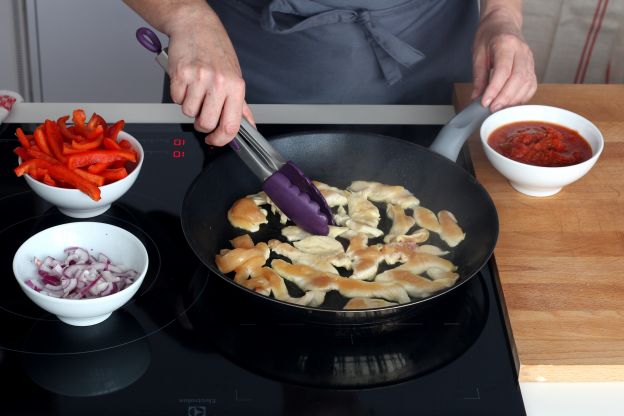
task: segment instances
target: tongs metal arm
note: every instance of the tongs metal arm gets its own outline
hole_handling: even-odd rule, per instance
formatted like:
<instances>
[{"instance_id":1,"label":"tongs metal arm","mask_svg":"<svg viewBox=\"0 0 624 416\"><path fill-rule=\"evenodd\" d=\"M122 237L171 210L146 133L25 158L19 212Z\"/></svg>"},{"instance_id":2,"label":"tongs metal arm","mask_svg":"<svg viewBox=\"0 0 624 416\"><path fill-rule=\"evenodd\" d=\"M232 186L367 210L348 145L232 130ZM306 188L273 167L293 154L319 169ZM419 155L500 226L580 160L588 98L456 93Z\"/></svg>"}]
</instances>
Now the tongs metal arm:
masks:
<instances>
[{"instance_id":1,"label":"tongs metal arm","mask_svg":"<svg viewBox=\"0 0 624 416\"><path fill-rule=\"evenodd\" d=\"M235 140L231 143L231 147L235 150L246 165L261 179L265 180L284 165L287 162L254 127L243 117L241 120L241 127Z\"/></svg>"}]
</instances>

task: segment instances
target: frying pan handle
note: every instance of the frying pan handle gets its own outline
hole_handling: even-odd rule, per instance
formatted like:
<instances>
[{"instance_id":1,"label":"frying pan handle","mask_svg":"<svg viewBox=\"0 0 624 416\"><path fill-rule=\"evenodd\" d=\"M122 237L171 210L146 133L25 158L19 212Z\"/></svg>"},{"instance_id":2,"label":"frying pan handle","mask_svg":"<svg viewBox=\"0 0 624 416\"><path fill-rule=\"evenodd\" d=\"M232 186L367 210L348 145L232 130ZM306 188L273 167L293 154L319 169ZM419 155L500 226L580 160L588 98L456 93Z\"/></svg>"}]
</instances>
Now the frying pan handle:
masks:
<instances>
[{"instance_id":1,"label":"frying pan handle","mask_svg":"<svg viewBox=\"0 0 624 416\"><path fill-rule=\"evenodd\" d=\"M441 130L430 147L431 150L455 162L465 142L475 129L483 123L483 122L491 113L489 109L481 105L481 97L478 97L464 109L453 117Z\"/></svg>"}]
</instances>

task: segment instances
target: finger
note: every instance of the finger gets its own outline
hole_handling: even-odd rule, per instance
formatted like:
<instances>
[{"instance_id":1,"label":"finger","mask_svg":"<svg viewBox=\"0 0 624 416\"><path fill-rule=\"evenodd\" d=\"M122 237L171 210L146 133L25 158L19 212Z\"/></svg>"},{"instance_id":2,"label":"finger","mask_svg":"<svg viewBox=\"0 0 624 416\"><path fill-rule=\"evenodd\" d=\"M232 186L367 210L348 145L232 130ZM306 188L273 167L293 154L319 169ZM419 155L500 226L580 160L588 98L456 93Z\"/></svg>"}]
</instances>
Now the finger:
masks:
<instances>
[{"instance_id":1,"label":"finger","mask_svg":"<svg viewBox=\"0 0 624 416\"><path fill-rule=\"evenodd\" d=\"M531 54L530 67L527 69L530 71L531 77L527 90L525 91L525 95L521 98L521 102L524 103L528 102L534 95L537 90L537 78L535 72L533 59Z\"/></svg>"},{"instance_id":2,"label":"finger","mask_svg":"<svg viewBox=\"0 0 624 416\"><path fill-rule=\"evenodd\" d=\"M535 77L534 80L522 100L523 104L531 100L535 94L537 90L537 81Z\"/></svg>"},{"instance_id":3,"label":"finger","mask_svg":"<svg viewBox=\"0 0 624 416\"><path fill-rule=\"evenodd\" d=\"M523 87L516 95L512 100L511 105L517 105L524 104L529 101L535 92L537 83L534 74L529 77L529 81L525 82Z\"/></svg>"},{"instance_id":4,"label":"finger","mask_svg":"<svg viewBox=\"0 0 624 416\"><path fill-rule=\"evenodd\" d=\"M237 92L227 96L224 103L219 123L216 129L206 137L206 143L218 146L223 146L232 140L236 135L240 129L240 125L244 100L244 92L242 93Z\"/></svg>"},{"instance_id":5,"label":"finger","mask_svg":"<svg viewBox=\"0 0 624 416\"><path fill-rule=\"evenodd\" d=\"M256 122L252 112L249 106L245 101L243 105L242 115L255 127L256 127Z\"/></svg>"},{"instance_id":6,"label":"finger","mask_svg":"<svg viewBox=\"0 0 624 416\"><path fill-rule=\"evenodd\" d=\"M195 120L194 126L197 131L208 133L213 131L218 125L222 110L224 105L225 97L223 93L220 94L216 91L207 91L201 107L201 111Z\"/></svg>"},{"instance_id":7,"label":"finger","mask_svg":"<svg viewBox=\"0 0 624 416\"><path fill-rule=\"evenodd\" d=\"M493 66L492 75L483 95L483 105L487 107L491 105L492 102L499 94L512 73L514 61L514 49L496 47L492 52L492 64Z\"/></svg>"},{"instance_id":8,"label":"finger","mask_svg":"<svg viewBox=\"0 0 624 416\"><path fill-rule=\"evenodd\" d=\"M186 94L187 87L187 83L179 79L175 78L170 81L170 95L174 103L179 104L183 102Z\"/></svg>"},{"instance_id":9,"label":"finger","mask_svg":"<svg viewBox=\"0 0 624 416\"><path fill-rule=\"evenodd\" d=\"M182 103L181 104L183 113L189 117L195 118L200 112L203 101L206 94L206 87L202 84L196 83L192 83L187 86L186 94Z\"/></svg>"},{"instance_id":10,"label":"finger","mask_svg":"<svg viewBox=\"0 0 624 416\"><path fill-rule=\"evenodd\" d=\"M473 58L473 90L471 95L471 99L474 99L479 96L483 93L486 87L489 76L489 64L486 49L483 47L479 47L476 51Z\"/></svg>"},{"instance_id":11,"label":"finger","mask_svg":"<svg viewBox=\"0 0 624 416\"><path fill-rule=\"evenodd\" d=\"M526 89L528 89L532 83L533 74L529 72L528 57L526 54L516 53L514 57L514 62L512 72L502 89L492 102L491 107L492 111L497 111L502 108L520 103L525 94Z\"/></svg>"},{"instance_id":12,"label":"finger","mask_svg":"<svg viewBox=\"0 0 624 416\"><path fill-rule=\"evenodd\" d=\"M509 104L508 102L507 106L512 106L519 105L524 103L524 97L526 96L528 91L530 87L530 83L524 82L520 87L515 93L513 97L511 98Z\"/></svg>"}]
</instances>

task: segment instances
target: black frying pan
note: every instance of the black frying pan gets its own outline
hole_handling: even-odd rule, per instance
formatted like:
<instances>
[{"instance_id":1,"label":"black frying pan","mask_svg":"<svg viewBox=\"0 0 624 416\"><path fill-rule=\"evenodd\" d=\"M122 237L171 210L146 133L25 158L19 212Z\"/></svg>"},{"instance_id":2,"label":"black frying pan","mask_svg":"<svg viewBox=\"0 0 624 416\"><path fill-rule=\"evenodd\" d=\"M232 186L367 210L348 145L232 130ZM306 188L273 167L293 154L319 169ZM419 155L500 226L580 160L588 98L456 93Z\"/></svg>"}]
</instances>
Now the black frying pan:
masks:
<instances>
[{"instance_id":1,"label":"black frying pan","mask_svg":"<svg viewBox=\"0 0 624 416\"><path fill-rule=\"evenodd\" d=\"M447 293L472 278L485 264L493 252L498 234L498 219L496 210L488 194L473 176L448 158L456 158L460 148L472 129L483 120L485 113L481 112L480 117L467 120L457 117L447 125L432 147L445 154L445 157L419 145L377 134L344 132L305 133L284 135L271 140L271 144L288 159L294 161L309 177L344 189L354 180L364 180L404 186L418 197L422 205L436 212L443 209L453 212L467 237L445 257L457 265L460 276L455 285L426 298L391 307L362 310L341 310L348 299L330 291L321 307L309 307L290 304L253 292L234 283L232 278L219 272L213 259L220 249L232 247L228 241L246 231L234 229L227 220L227 212L235 200L261 190L261 185L256 177L250 173L233 151L223 155L209 165L195 180L187 192L182 209L181 220L184 233L190 246L202 262L224 280L249 294L249 298L292 313L299 313L305 319L330 323L365 323L395 317ZM274 219L251 236L255 242L282 237ZM388 231L390 224L382 210L381 228ZM428 241L441 247L446 247L434 236Z\"/></svg>"}]
</instances>

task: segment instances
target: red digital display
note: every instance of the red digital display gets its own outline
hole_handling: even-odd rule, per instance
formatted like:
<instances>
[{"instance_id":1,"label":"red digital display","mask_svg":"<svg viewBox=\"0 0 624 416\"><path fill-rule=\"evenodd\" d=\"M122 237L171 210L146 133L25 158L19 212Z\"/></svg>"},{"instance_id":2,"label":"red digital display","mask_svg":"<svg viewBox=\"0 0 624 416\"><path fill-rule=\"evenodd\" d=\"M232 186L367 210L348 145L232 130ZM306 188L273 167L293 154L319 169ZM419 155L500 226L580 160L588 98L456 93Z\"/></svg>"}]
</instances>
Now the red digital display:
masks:
<instances>
[{"instance_id":1,"label":"red digital display","mask_svg":"<svg viewBox=\"0 0 624 416\"><path fill-rule=\"evenodd\" d=\"M173 143L174 149L172 153L173 158L177 159L182 158L184 157L184 153L183 148L185 144L185 139L183 138L173 138Z\"/></svg>"}]
</instances>

